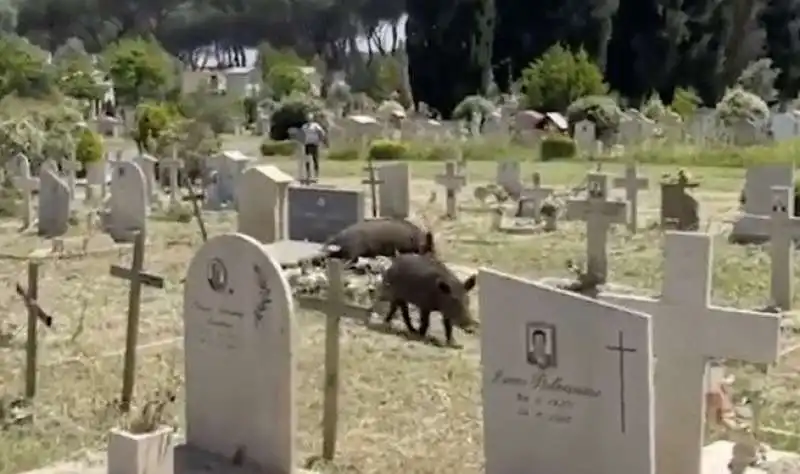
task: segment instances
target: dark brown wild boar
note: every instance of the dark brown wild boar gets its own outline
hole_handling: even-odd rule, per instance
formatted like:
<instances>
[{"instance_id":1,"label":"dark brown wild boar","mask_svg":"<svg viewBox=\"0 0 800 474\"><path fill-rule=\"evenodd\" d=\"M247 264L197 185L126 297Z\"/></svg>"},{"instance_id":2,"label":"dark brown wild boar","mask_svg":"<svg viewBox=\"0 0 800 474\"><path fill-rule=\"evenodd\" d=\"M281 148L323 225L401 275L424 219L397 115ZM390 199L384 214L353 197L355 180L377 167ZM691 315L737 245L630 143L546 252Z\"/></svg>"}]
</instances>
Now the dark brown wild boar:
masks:
<instances>
[{"instance_id":1,"label":"dark brown wild boar","mask_svg":"<svg viewBox=\"0 0 800 474\"><path fill-rule=\"evenodd\" d=\"M359 258L371 258L379 256L394 256L398 254L432 252L432 236L411 222L400 219L383 218L367 220L352 225L341 231L326 242L324 249L326 256L353 262Z\"/></svg>"},{"instance_id":2,"label":"dark brown wild boar","mask_svg":"<svg viewBox=\"0 0 800 474\"><path fill-rule=\"evenodd\" d=\"M391 323L398 308L401 310L404 322L409 332L418 334L423 337L427 335L430 321L430 313L437 310L442 316L446 342L449 346L458 347L453 337L453 325L457 326L468 333L472 334L479 325L471 315L468 293L476 285L476 275L471 276L462 283L449 268L433 254L408 254L396 256L390 268L383 274L383 281L378 294L379 300L390 302L390 307L385 317L385 323ZM420 314L420 328L415 330L411 321L408 304L416 305Z\"/></svg>"}]
</instances>

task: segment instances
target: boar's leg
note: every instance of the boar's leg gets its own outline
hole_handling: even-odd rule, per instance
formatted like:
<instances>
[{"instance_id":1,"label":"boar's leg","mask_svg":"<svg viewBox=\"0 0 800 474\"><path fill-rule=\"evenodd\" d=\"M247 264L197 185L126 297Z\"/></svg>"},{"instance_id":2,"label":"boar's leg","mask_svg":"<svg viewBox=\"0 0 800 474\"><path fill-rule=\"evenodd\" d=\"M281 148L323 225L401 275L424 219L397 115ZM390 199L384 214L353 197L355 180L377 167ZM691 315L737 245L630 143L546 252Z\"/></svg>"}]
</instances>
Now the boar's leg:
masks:
<instances>
[{"instance_id":1,"label":"boar's leg","mask_svg":"<svg viewBox=\"0 0 800 474\"><path fill-rule=\"evenodd\" d=\"M430 315L431 311L426 309L420 309L419 313L420 315L420 326L418 331L419 335L423 338L427 336L427 333L429 329L430 319Z\"/></svg>"},{"instance_id":2,"label":"boar's leg","mask_svg":"<svg viewBox=\"0 0 800 474\"><path fill-rule=\"evenodd\" d=\"M443 317L442 319L443 323L446 340L447 345L453 347L460 347L455 341L453 337L453 322L449 318Z\"/></svg>"},{"instance_id":3,"label":"boar's leg","mask_svg":"<svg viewBox=\"0 0 800 474\"><path fill-rule=\"evenodd\" d=\"M403 319L409 333L414 334L417 332L413 325L411 321L410 314L409 306L407 302L403 301L400 306L401 311Z\"/></svg>"},{"instance_id":4,"label":"boar's leg","mask_svg":"<svg viewBox=\"0 0 800 474\"><path fill-rule=\"evenodd\" d=\"M384 324L390 324L396 313L397 309L401 306L402 302L396 299L392 299L388 310L384 319Z\"/></svg>"}]
</instances>

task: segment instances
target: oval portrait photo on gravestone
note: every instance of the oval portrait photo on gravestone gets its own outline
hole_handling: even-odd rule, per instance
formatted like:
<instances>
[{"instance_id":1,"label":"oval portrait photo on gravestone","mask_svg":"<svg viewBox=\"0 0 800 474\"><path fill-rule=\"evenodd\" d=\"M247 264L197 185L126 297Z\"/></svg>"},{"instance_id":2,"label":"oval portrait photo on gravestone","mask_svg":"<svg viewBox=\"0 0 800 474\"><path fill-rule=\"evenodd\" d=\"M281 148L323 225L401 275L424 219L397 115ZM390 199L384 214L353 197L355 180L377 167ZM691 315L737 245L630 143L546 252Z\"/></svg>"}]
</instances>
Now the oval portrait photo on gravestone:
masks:
<instances>
[{"instance_id":1,"label":"oval portrait photo on gravestone","mask_svg":"<svg viewBox=\"0 0 800 474\"><path fill-rule=\"evenodd\" d=\"M226 267L222 260L218 258L215 258L209 261L207 272L208 270L207 276L208 282L213 291L220 293L225 292L228 288L228 272Z\"/></svg>"},{"instance_id":2,"label":"oval portrait photo on gravestone","mask_svg":"<svg viewBox=\"0 0 800 474\"><path fill-rule=\"evenodd\" d=\"M556 354L556 330L555 325L541 322L531 322L526 325L526 356L528 363L538 367L542 370L556 366L557 359Z\"/></svg>"}]
</instances>

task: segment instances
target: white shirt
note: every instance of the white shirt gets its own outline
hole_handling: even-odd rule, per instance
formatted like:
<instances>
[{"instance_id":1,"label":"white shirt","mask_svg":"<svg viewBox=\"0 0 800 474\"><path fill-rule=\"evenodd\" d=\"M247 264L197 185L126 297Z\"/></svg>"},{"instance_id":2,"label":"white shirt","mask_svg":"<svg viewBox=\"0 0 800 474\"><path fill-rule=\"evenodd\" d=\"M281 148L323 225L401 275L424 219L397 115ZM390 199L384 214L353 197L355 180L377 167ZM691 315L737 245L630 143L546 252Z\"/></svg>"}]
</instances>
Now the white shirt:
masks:
<instances>
[{"instance_id":1,"label":"white shirt","mask_svg":"<svg viewBox=\"0 0 800 474\"><path fill-rule=\"evenodd\" d=\"M325 132L322 126L315 122L309 122L304 124L302 128L305 144L310 145L317 145L324 140Z\"/></svg>"}]
</instances>

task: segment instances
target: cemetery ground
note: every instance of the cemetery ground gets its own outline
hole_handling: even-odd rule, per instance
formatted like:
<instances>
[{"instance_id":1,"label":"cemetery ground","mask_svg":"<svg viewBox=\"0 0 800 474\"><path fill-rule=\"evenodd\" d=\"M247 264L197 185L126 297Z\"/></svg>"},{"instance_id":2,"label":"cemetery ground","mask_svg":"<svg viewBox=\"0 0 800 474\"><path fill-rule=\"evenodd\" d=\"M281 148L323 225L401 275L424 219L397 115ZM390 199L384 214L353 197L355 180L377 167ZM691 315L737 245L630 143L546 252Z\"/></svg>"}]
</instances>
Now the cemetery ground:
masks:
<instances>
[{"instance_id":1,"label":"cemetery ground","mask_svg":"<svg viewBox=\"0 0 800 474\"><path fill-rule=\"evenodd\" d=\"M445 349L387 332L374 331L354 321L343 320L341 337L339 439L335 464L321 469L328 472L483 472L480 350L477 337L457 333L462 350ZM121 423L113 402L120 394L129 282L109 276L109 265L130 266L131 248L92 254L111 245L105 237L97 236L90 240L86 257L44 260L39 286L41 306L56 319L52 328L40 328L40 367L34 424L0 430L0 474L16 473L103 448L109 428ZM433 176L442 171L442 164L421 162L412 164L413 219L434 229L439 252L447 262L469 267L488 266L524 276L569 276L565 261L585 256L585 228L581 223L561 222L556 233L516 236L490 232L490 214L461 211L456 221L444 221L444 189L433 184ZM165 290L143 289L135 399L141 402L160 389L176 390L178 398L169 415L179 425L183 409L182 305L183 279L190 259L202 242L195 224L158 219L158 213L149 222L144 271L165 277ZM6 319L0 321L0 393L19 395L22 391L26 310L13 288L16 281L25 284L25 260L13 258L50 245L34 235L20 235L13 225L0 230L0 305ZM297 374L298 446L302 460L320 453L325 319L321 314L297 309ZM610 281L654 292L660 285L662 232L656 229L658 195L651 185L640 205L642 231L632 236L622 227L613 229L610 239ZM768 293L769 259L762 246L731 246L721 234L715 241L713 302L744 308L764 307ZM702 183L697 193L705 229L719 234L729 227L725 220L736 211L744 170L699 168L690 170ZM800 389L800 354L784 357L768 377L763 425L793 432L800 421L800 410L791 395ZM566 189L578 185L592 165L585 163L536 164L544 185ZM358 163L322 163L323 182L357 188L364 174ZM458 197L463 205L472 200L473 186L494 181L494 163L478 162L468 164L468 184ZM236 216L229 212L204 212L210 236L235 229ZM654 182L675 167L643 166L641 170ZM735 368L740 390L761 376ZM788 438L772 447L797 450L798 445ZM431 327L435 337L443 337L437 316ZM535 166L527 162L522 169L527 182ZM619 176L620 166L604 165L603 170ZM277 162L286 172L293 172L294 162ZM76 244L67 238L65 252L75 251ZM790 334L784 348L799 342ZM84 233L79 224L71 232L78 236Z\"/></svg>"}]
</instances>

